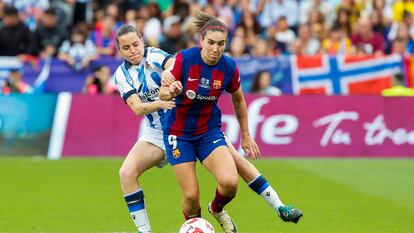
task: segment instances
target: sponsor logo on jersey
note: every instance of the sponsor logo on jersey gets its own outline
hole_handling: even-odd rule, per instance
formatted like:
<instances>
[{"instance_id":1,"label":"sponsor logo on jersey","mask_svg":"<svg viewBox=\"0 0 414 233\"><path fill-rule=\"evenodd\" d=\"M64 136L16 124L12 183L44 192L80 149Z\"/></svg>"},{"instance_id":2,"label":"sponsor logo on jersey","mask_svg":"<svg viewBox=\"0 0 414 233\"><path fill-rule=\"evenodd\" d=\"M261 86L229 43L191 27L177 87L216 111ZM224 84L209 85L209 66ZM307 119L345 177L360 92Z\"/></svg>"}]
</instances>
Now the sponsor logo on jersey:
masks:
<instances>
[{"instance_id":1,"label":"sponsor logo on jersey","mask_svg":"<svg viewBox=\"0 0 414 233\"><path fill-rule=\"evenodd\" d=\"M155 100L158 96L159 94L159 90L161 90L157 87L158 88L148 90L146 93L141 94L141 99L146 100L152 101Z\"/></svg>"},{"instance_id":2,"label":"sponsor logo on jersey","mask_svg":"<svg viewBox=\"0 0 414 233\"><path fill-rule=\"evenodd\" d=\"M197 81L199 79L197 78L188 77L188 81Z\"/></svg>"},{"instance_id":3,"label":"sponsor logo on jersey","mask_svg":"<svg viewBox=\"0 0 414 233\"><path fill-rule=\"evenodd\" d=\"M217 97L215 96L205 96L198 94L197 97L198 100L204 100L213 101L217 100Z\"/></svg>"},{"instance_id":4,"label":"sponsor logo on jersey","mask_svg":"<svg viewBox=\"0 0 414 233\"><path fill-rule=\"evenodd\" d=\"M200 83L199 85L204 88L210 88L210 80L206 78L201 78Z\"/></svg>"},{"instance_id":5,"label":"sponsor logo on jersey","mask_svg":"<svg viewBox=\"0 0 414 233\"><path fill-rule=\"evenodd\" d=\"M188 98L193 100L194 98L195 100L196 94L193 90L188 90L187 89L186 94Z\"/></svg>"},{"instance_id":6,"label":"sponsor logo on jersey","mask_svg":"<svg viewBox=\"0 0 414 233\"><path fill-rule=\"evenodd\" d=\"M222 85L222 81L220 80L215 80L214 79L213 86L215 89L220 89Z\"/></svg>"}]
</instances>

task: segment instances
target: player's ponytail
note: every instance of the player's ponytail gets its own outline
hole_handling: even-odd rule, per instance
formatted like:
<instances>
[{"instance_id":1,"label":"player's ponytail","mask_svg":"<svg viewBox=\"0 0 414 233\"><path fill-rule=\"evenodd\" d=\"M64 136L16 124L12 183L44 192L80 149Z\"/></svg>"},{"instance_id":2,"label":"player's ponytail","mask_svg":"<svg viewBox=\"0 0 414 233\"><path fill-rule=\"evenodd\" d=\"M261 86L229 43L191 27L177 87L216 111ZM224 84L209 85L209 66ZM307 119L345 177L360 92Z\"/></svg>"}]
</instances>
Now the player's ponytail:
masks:
<instances>
[{"instance_id":1,"label":"player's ponytail","mask_svg":"<svg viewBox=\"0 0 414 233\"><path fill-rule=\"evenodd\" d=\"M138 37L142 40L143 40L143 38L142 36L133 25L122 25L118 30L116 34L116 47L119 51L119 42L118 38L121 36L133 32L131 33L136 33Z\"/></svg>"},{"instance_id":2,"label":"player's ponytail","mask_svg":"<svg viewBox=\"0 0 414 233\"><path fill-rule=\"evenodd\" d=\"M222 22L211 16L207 14L205 14L199 11L197 11L195 15L195 18L194 23L200 34L203 39L207 31L220 31L226 33L228 32L228 27Z\"/></svg>"}]
</instances>

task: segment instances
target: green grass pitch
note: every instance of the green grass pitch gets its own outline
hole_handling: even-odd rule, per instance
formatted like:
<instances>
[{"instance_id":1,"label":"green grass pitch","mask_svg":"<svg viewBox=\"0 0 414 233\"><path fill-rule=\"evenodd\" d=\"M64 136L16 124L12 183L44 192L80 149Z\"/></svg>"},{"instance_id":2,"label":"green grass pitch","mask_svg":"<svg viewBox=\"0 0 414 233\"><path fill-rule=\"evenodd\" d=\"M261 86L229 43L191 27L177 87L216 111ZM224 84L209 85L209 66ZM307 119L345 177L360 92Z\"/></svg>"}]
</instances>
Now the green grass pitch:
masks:
<instances>
[{"instance_id":1,"label":"green grass pitch","mask_svg":"<svg viewBox=\"0 0 414 233\"><path fill-rule=\"evenodd\" d=\"M298 225L282 222L260 197L254 193L241 181L236 199L226 208L236 221L240 233L323 233L414 232L414 159L274 159L253 162L277 190L285 204L293 204L304 210L304 216ZM50 161L40 157L22 158L0 157L0 232L63 232L67 233L88 232L135 232L127 210L124 204L118 181L118 169L123 159L65 159L57 161ZM181 212L181 194L170 167L162 169L154 168L145 173L142 180L148 210L154 233L178 232L180 225L184 222ZM212 198L215 190L215 182L203 167L197 167L200 179L202 215L213 224L217 233L222 231L213 218L208 215L205 207Z\"/></svg>"}]
</instances>

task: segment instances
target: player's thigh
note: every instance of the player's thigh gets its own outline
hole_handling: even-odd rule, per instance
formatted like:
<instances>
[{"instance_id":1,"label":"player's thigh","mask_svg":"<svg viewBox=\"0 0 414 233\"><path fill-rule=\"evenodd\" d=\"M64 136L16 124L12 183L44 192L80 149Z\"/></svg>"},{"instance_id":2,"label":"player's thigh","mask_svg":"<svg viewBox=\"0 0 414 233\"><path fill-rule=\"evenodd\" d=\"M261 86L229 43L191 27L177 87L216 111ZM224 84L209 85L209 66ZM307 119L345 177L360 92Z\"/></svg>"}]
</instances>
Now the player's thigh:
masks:
<instances>
[{"instance_id":1,"label":"player's thigh","mask_svg":"<svg viewBox=\"0 0 414 233\"><path fill-rule=\"evenodd\" d=\"M160 148L151 143L144 141L137 141L128 154L121 168L124 169L136 171L140 174L146 170L160 163L164 158L164 151Z\"/></svg>"},{"instance_id":2,"label":"player's thigh","mask_svg":"<svg viewBox=\"0 0 414 233\"><path fill-rule=\"evenodd\" d=\"M198 199L199 197L199 186L196 174L196 162L184 162L186 163L182 163L173 165L173 171L176 177L184 196L187 198L194 199Z\"/></svg>"},{"instance_id":3,"label":"player's thigh","mask_svg":"<svg viewBox=\"0 0 414 233\"><path fill-rule=\"evenodd\" d=\"M202 163L214 176L219 183L226 182L232 182L237 181L237 171L235 163L227 147L225 146L220 146L216 148L204 159Z\"/></svg>"}]
</instances>

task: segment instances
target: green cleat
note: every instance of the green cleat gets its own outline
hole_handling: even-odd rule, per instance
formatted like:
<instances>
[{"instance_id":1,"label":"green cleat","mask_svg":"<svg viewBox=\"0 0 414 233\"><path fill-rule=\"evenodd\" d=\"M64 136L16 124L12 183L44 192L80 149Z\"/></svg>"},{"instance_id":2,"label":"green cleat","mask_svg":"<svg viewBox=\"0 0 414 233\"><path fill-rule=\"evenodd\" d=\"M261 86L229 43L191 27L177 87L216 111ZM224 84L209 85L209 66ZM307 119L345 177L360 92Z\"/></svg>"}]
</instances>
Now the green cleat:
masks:
<instances>
[{"instance_id":1,"label":"green cleat","mask_svg":"<svg viewBox=\"0 0 414 233\"><path fill-rule=\"evenodd\" d=\"M290 222L297 223L303 215L302 211L299 209L295 208L292 206L280 206L278 209L278 214L281 219L286 222Z\"/></svg>"}]
</instances>

